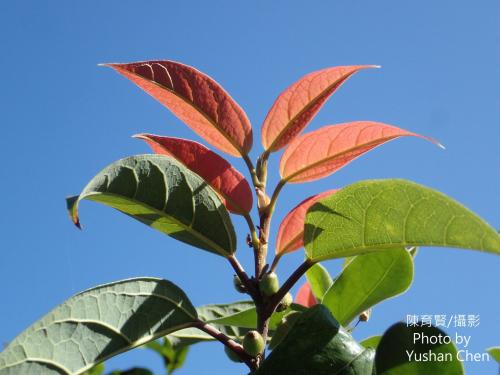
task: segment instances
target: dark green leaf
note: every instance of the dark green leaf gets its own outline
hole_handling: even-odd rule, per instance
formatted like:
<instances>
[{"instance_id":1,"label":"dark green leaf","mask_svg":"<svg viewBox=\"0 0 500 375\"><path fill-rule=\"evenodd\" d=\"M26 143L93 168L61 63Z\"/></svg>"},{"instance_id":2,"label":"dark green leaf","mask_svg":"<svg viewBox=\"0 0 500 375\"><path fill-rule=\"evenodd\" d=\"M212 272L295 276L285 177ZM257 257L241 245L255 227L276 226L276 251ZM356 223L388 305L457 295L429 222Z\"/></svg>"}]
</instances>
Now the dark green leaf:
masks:
<instances>
[{"instance_id":1,"label":"dark green leaf","mask_svg":"<svg viewBox=\"0 0 500 375\"><path fill-rule=\"evenodd\" d=\"M162 155L138 155L117 161L105 168L93 178L78 197L68 198L67 202L70 215L75 224L79 226L78 208L79 202L83 199L96 201L112 207L150 226L179 240L200 248L226 257L234 253L236 246L235 232L226 209L216 192L199 177L173 158Z\"/></svg>"},{"instance_id":2,"label":"dark green leaf","mask_svg":"<svg viewBox=\"0 0 500 375\"><path fill-rule=\"evenodd\" d=\"M418 335L425 335L426 338L432 337L438 341L438 338L449 337L442 331L434 327L422 326L408 326L404 323L397 323L389 328L384 334L380 341L376 351L375 364L377 375L426 375L430 374L451 375L460 375L464 374L463 367L457 356L457 350L453 343L432 345Z\"/></svg>"},{"instance_id":3,"label":"dark green leaf","mask_svg":"<svg viewBox=\"0 0 500 375\"><path fill-rule=\"evenodd\" d=\"M436 191L409 181L397 180L375 180L359 182L344 188L335 194L321 200L310 208L306 217L304 240L307 257L314 261L345 257L387 249L411 246L439 246L464 248L500 254L500 235L482 219L452 199Z\"/></svg>"},{"instance_id":4,"label":"dark green leaf","mask_svg":"<svg viewBox=\"0 0 500 375\"><path fill-rule=\"evenodd\" d=\"M150 370L143 368L133 368L123 371L116 370L110 373L109 375L155 375Z\"/></svg>"},{"instance_id":5,"label":"dark green leaf","mask_svg":"<svg viewBox=\"0 0 500 375\"><path fill-rule=\"evenodd\" d=\"M319 264L314 264L306 273L306 277L308 281L311 288L313 294L318 302L321 302L326 292L329 290L333 283L333 280L328 272L323 266Z\"/></svg>"},{"instance_id":6,"label":"dark green leaf","mask_svg":"<svg viewBox=\"0 0 500 375\"><path fill-rule=\"evenodd\" d=\"M183 291L169 281L152 278L135 278L116 282L95 287L74 296L56 308L17 337L0 355L0 375L36 374L41 375L74 375L83 373L99 362L190 325L197 321L197 313Z\"/></svg>"},{"instance_id":7,"label":"dark green leaf","mask_svg":"<svg viewBox=\"0 0 500 375\"><path fill-rule=\"evenodd\" d=\"M327 309L322 305L317 305L303 313L283 340L272 352L255 374L262 375L371 375L373 366L374 350L361 347L335 320Z\"/></svg>"},{"instance_id":8,"label":"dark green leaf","mask_svg":"<svg viewBox=\"0 0 500 375\"><path fill-rule=\"evenodd\" d=\"M406 291L409 287L413 279L413 264L412 257L406 249L392 249L358 256L354 257L345 267L323 298L322 303L327 306L338 321L345 326L361 313L382 301Z\"/></svg>"}]
</instances>

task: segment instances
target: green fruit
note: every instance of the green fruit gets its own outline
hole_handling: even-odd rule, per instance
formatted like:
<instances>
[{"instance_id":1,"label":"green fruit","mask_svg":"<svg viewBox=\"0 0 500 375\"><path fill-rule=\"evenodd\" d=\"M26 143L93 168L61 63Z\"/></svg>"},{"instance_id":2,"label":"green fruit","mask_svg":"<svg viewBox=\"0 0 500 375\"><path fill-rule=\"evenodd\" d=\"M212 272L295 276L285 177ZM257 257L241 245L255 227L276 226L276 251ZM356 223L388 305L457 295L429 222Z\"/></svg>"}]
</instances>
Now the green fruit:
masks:
<instances>
[{"instance_id":1,"label":"green fruit","mask_svg":"<svg viewBox=\"0 0 500 375\"><path fill-rule=\"evenodd\" d=\"M276 309L276 311L280 312L284 311L290 307L293 302L293 298L291 294L292 293L287 293L283 298L279 304Z\"/></svg>"},{"instance_id":2,"label":"green fruit","mask_svg":"<svg viewBox=\"0 0 500 375\"><path fill-rule=\"evenodd\" d=\"M238 292L242 293L246 293L246 289L240 278L236 275L234 275L233 282L235 288Z\"/></svg>"},{"instance_id":3,"label":"green fruit","mask_svg":"<svg viewBox=\"0 0 500 375\"><path fill-rule=\"evenodd\" d=\"M254 357L262 353L265 347L265 342L262 336L259 332L253 330L248 332L245 336L243 340L243 347L246 353L253 357Z\"/></svg>"},{"instance_id":4,"label":"green fruit","mask_svg":"<svg viewBox=\"0 0 500 375\"><path fill-rule=\"evenodd\" d=\"M227 356L230 360L234 362L241 363L242 361L238 354L226 346L224 346L224 350Z\"/></svg>"},{"instance_id":5,"label":"green fruit","mask_svg":"<svg viewBox=\"0 0 500 375\"><path fill-rule=\"evenodd\" d=\"M263 275L259 283L259 288L262 293L266 296L271 296L275 294L279 289L279 281L277 275L273 272Z\"/></svg>"},{"instance_id":6,"label":"green fruit","mask_svg":"<svg viewBox=\"0 0 500 375\"><path fill-rule=\"evenodd\" d=\"M269 345L269 349L273 350L286 336L297 320L301 316L301 312L296 311L292 311L292 312L283 317L283 318L273 335L273 336Z\"/></svg>"}]
</instances>

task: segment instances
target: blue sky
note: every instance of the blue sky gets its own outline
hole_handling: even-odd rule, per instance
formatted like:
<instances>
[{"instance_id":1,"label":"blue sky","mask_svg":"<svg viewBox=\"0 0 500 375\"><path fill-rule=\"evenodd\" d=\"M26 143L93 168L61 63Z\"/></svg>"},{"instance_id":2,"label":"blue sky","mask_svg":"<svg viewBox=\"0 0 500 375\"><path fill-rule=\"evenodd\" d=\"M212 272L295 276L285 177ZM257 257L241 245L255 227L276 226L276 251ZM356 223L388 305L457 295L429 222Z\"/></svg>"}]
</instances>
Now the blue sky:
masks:
<instances>
[{"instance_id":1,"label":"blue sky","mask_svg":"<svg viewBox=\"0 0 500 375\"><path fill-rule=\"evenodd\" d=\"M96 1L17 1L0 1L0 32L2 84L0 111L2 169L0 231L0 289L4 300L0 314L0 342L8 342L27 326L74 293L97 284L140 275L164 277L181 286L196 305L242 299L231 287L232 272L222 258L183 245L110 209L93 203L82 203L83 232L77 231L66 217L64 197L77 193L97 171L120 157L147 152L146 145L129 137L137 132L147 132L201 140L158 103L112 71L96 65L102 62L126 62L151 59L174 59L196 67L217 79L247 111L255 130L253 157L260 153L259 130L265 114L280 91L309 71L334 65L379 64L383 69L361 72L346 83L326 105L308 129L349 120L377 120L439 139L447 148L446 152L419 139L401 139L375 150L334 175L314 183L286 186L274 222L274 229L287 211L306 196L368 178L407 178L438 189L464 203L496 227L500 227L498 153L500 142L500 28L498 21L500 2L493 0L476 1L329 1L152 1ZM422 249L416 260L416 278L409 292L376 308L371 321L355 330L357 339L379 333L408 314L480 314L480 327L463 331L471 337L471 350L481 352L488 346L500 345L498 318L500 311L498 295L500 257L462 250ZM222 374L246 373L243 368L226 361L221 347L215 343L194 347L180 375L205 373L211 368ZM137 350L110 361L109 368L148 365L159 371L161 362L151 354ZM283 260L280 274L284 279L302 259L301 252ZM495 363L467 363L468 373L495 373ZM241 245L244 239L244 221L234 218ZM239 256L249 269L251 256L242 244ZM326 262L326 266L333 274L340 268L337 262ZM278 157L274 156L270 168L277 170ZM245 170L241 160L231 159L238 168Z\"/></svg>"}]
</instances>

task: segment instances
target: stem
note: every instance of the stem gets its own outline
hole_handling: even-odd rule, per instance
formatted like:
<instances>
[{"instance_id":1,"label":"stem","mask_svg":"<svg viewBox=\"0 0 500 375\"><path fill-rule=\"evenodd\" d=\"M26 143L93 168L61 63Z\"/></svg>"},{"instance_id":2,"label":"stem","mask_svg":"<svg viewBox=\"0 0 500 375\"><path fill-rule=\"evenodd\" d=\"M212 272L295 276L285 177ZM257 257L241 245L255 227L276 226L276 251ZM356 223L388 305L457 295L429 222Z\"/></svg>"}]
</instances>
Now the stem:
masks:
<instances>
[{"instance_id":1,"label":"stem","mask_svg":"<svg viewBox=\"0 0 500 375\"><path fill-rule=\"evenodd\" d=\"M277 254L274 258L270 268L270 272L275 272L275 271L280 260L282 256L282 254Z\"/></svg>"},{"instance_id":2,"label":"stem","mask_svg":"<svg viewBox=\"0 0 500 375\"><path fill-rule=\"evenodd\" d=\"M306 259L291 275L285 282L281 287L276 294L271 297L268 301L264 311L264 316L270 317L274 311L283 298L290 290L296 283L306 272L310 268L314 265L314 262L308 259Z\"/></svg>"},{"instance_id":3,"label":"stem","mask_svg":"<svg viewBox=\"0 0 500 375\"><path fill-rule=\"evenodd\" d=\"M257 264L257 261L259 257L259 249L260 245L259 240L255 226L252 219L248 213L246 213L243 215L248 225L250 232L251 239L253 251L254 253L254 263ZM257 273L257 266L255 269L256 275Z\"/></svg>"},{"instance_id":4,"label":"stem","mask_svg":"<svg viewBox=\"0 0 500 375\"><path fill-rule=\"evenodd\" d=\"M205 332L216 339L222 343L237 354L246 365L253 371L257 368L256 365L256 360L245 352L242 346L214 327L200 320L193 326Z\"/></svg>"},{"instance_id":5,"label":"stem","mask_svg":"<svg viewBox=\"0 0 500 375\"><path fill-rule=\"evenodd\" d=\"M275 189L273 193L269 203L266 207L262 208L260 215L260 250L258 256L256 260L256 279L260 278L262 270L265 265L267 257L269 232L270 228L271 219L274 212L275 206L280 192L286 183L284 180L280 180Z\"/></svg>"},{"instance_id":6,"label":"stem","mask_svg":"<svg viewBox=\"0 0 500 375\"><path fill-rule=\"evenodd\" d=\"M255 187L259 186L260 188L261 184L261 183L257 175L257 173L252 161L251 160L247 154L243 154L242 157L246 164L249 171L251 175L253 184Z\"/></svg>"},{"instance_id":7,"label":"stem","mask_svg":"<svg viewBox=\"0 0 500 375\"><path fill-rule=\"evenodd\" d=\"M255 302L260 299L257 291L254 284L245 271L237 259L234 255L231 255L227 258L237 275L243 283L249 294Z\"/></svg>"},{"instance_id":8,"label":"stem","mask_svg":"<svg viewBox=\"0 0 500 375\"><path fill-rule=\"evenodd\" d=\"M275 189L273 192L268 208L269 214L270 216L274 212L275 206L280 192L285 185L287 181L285 180L280 180Z\"/></svg>"}]
</instances>

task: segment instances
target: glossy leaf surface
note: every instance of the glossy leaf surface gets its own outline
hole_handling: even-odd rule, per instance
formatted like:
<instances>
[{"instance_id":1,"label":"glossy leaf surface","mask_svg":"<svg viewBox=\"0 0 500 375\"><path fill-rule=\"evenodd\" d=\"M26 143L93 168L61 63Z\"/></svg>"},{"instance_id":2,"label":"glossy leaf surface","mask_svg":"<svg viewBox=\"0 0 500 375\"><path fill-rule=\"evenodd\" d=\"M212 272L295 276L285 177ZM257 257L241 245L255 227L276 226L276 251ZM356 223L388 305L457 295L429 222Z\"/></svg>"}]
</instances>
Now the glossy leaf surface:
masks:
<instances>
[{"instance_id":1,"label":"glossy leaf surface","mask_svg":"<svg viewBox=\"0 0 500 375\"><path fill-rule=\"evenodd\" d=\"M323 297L322 303L329 308L333 315L344 327L364 311L384 300L404 292L409 288L413 279L413 264L412 257L406 249L391 249L357 256L346 266L330 288Z\"/></svg>"},{"instance_id":2,"label":"glossy leaf surface","mask_svg":"<svg viewBox=\"0 0 500 375\"><path fill-rule=\"evenodd\" d=\"M68 199L70 215L76 225L79 225L78 206L82 199L96 201L114 208L155 229L194 246L224 256L234 253L236 246L235 232L226 209L216 192L202 179L173 158L161 155L139 155L116 161L104 169L93 178L78 197Z\"/></svg>"},{"instance_id":3,"label":"glossy leaf surface","mask_svg":"<svg viewBox=\"0 0 500 375\"><path fill-rule=\"evenodd\" d=\"M276 254L283 254L292 252L303 247L303 240L305 217L308 209L319 200L333 194L338 190L331 190L309 197L300 203L288 213L281 223L278 231L276 243Z\"/></svg>"},{"instance_id":4,"label":"glossy leaf surface","mask_svg":"<svg viewBox=\"0 0 500 375\"><path fill-rule=\"evenodd\" d=\"M173 61L147 61L125 64L105 64L130 80L169 109L176 116L204 139L215 147L233 156L238 156L248 153L252 146L252 129L249 121L245 113L242 109L220 85L211 78L192 67Z\"/></svg>"},{"instance_id":5,"label":"glossy leaf surface","mask_svg":"<svg viewBox=\"0 0 500 375\"><path fill-rule=\"evenodd\" d=\"M306 218L306 226L304 238L307 257L314 261L345 257L387 249L415 246L429 246L452 247L477 250L496 254L500 254L500 235L481 218L454 200L437 191L409 181L396 179L387 180L371 180L359 182L344 188L332 196L321 200L311 207Z\"/></svg>"},{"instance_id":6,"label":"glossy leaf surface","mask_svg":"<svg viewBox=\"0 0 500 375\"><path fill-rule=\"evenodd\" d=\"M269 111L263 124L261 133L262 143L265 149L273 152L278 150L286 145L303 130L324 104L329 97L351 76L358 71L362 69L376 67L367 65L365 66L347 66L333 67L313 72L303 77L289 87L282 93L278 97Z\"/></svg>"},{"instance_id":7,"label":"glossy leaf surface","mask_svg":"<svg viewBox=\"0 0 500 375\"><path fill-rule=\"evenodd\" d=\"M290 331L283 340L272 352L255 374L260 375L275 375L279 374L296 375L312 374L317 375L372 375L374 350L361 347L335 320L327 309L321 305L317 305L301 314Z\"/></svg>"},{"instance_id":8,"label":"glossy leaf surface","mask_svg":"<svg viewBox=\"0 0 500 375\"><path fill-rule=\"evenodd\" d=\"M247 213L252 209L253 197L252 191L244 176L232 166L229 162L200 143L184 139L178 138L158 136L149 134L139 134L134 137L141 139L147 142L155 153L170 156L176 159L186 166L205 180L223 199L228 210L238 214Z\"/></svg>"},{"instance_id":9,"label":"glossy leaf surface","mask_svg":"<svg viewBox=\"0 0 500 375\"><path fill-rule=\"evenodd\" d=\"M440 335L447 336L444 332L434 327L407 326L405 323L397 323L389 328L384 334L380 341L376 350L375 363L376 371L377 375L426 375L430 374L451 375L464 375L463 367L457 356L457 350L453 343L445 344L437 344L433 345L415 335L424 335L428 337L434 337L436 341ZM424 358L423 355L434 356L443 360L426 360L418 361L414 359Z\"/></svg>"},{"instance_id":10,"label":"glossy leaf surface","mask_svg":"<svg viewBox=\"0 0 500 375\"><path fill-rule=\"evenodd\" d=\"M404 136L414 136L429 139L390 125L368 121L360 121L322 127L315 131L302 135L294 140L287 148L280 159L280 174L282 179L290 183L299 183L313 181L332 174L363 154L393 139Z\"/></svg>"},{"instance_id":11,"label":"glossy leaf surface","mask_svg":"<svg viewBox=\"0 0 500 375\"><path fill-rule=\"evenodd\" d=\"M321 301L326 293L331 287L333 283L333 281L328 271L320 264L316 262L306 273L306 277L309 285L314 296L317 301Z\"/></svg>"},{"instance_id":12,"label":"glossy leaf surface","mask_svg":"<svg viewBox=\"0 0 500 375\"><path fill-rule=\"evenodd\" d=\"M95 287L74 296L56 308L17 337L0 355L0 375L34 374L41 375L75 375L80 374L91 368L97 363L192 324L197 321L197 313L182 290L170 282L164 280L151 278L135 278L116 282Z\"/></svg>"}]
</instances>

